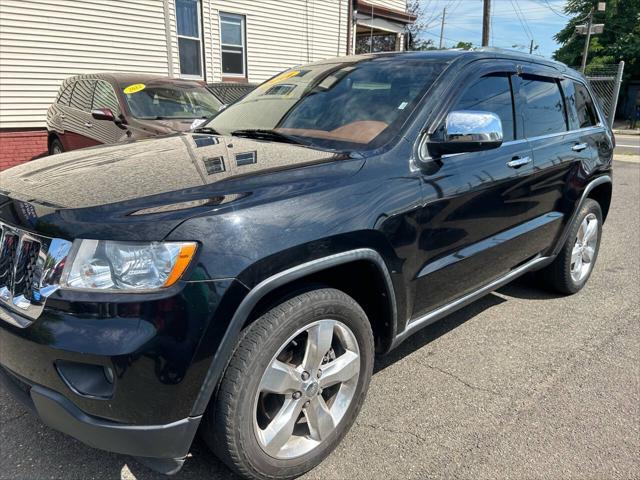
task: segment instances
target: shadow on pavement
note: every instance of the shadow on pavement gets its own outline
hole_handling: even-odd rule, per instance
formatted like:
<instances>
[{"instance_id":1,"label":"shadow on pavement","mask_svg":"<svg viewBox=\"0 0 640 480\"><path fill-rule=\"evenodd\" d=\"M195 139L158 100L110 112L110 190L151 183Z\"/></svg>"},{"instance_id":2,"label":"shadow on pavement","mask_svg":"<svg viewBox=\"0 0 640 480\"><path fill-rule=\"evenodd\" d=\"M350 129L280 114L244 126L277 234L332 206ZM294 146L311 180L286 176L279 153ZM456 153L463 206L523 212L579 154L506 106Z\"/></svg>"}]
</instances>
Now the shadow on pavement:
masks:
<instances>
[{"instance_id":1,"label":"shadow on pavement","mask_svg":"<svg viewBox=\"0 0 640 480\"><path fill-rule=\"evenodd\" d=\"M454 329L458 327L487 309L507 301L501 297L491 293L469 305L428 326L417 332L402 343L402 344L385 356L376 358L376 362L374 368L374 374L384 369Z\"/></svg>"}]
</instances>

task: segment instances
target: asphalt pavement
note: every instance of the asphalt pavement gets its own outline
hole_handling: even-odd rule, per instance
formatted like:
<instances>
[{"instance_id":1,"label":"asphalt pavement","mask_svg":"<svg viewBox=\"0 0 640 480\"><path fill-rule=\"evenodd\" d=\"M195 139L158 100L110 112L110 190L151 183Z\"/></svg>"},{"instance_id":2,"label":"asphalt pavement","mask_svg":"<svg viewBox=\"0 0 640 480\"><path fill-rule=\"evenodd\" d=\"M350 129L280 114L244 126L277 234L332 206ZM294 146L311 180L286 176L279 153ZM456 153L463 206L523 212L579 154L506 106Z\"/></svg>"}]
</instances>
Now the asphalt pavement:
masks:
<instances>
[{"instance_id":1,"label":"asphalt pavement","mask_svg":"<svg viewBox=\"0 0 640 480\"><path fill-rule=\"evenodd\" d=\"M359 419L340 446L323 464L302 478L306 480L379 479L630 479L640 475L640 165L637 161L615 163L613 204L604 229L600 255L590 281L583 291L568 298L542 290L532 277L525 277L414 335L389 356L378 360L370 390ZM163 479L128 457L94 450L43 425L5 393L0 390L0 479ZM197 441L182 471L173 479L183 480L236 478Z\"/></svg>"}]
</instances>

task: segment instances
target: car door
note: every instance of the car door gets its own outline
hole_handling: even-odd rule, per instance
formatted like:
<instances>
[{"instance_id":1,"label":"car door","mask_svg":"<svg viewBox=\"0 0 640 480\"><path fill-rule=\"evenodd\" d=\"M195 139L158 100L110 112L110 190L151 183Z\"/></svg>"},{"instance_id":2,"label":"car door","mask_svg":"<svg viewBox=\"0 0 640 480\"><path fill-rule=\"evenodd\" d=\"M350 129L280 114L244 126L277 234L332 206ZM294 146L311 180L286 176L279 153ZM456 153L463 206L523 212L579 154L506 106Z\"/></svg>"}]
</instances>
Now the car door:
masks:
<instances>
[{"instance_id":1,"label":"car door","mask_svg":"<svg viewBox=\"0 0 640 480\"><path fill-rule=\"evenodd\" d=\"M525 134L531 145L534 162L534 182L532 188L532 199L536 204L536 215L561 215L565 221L572 207L566 203L567 198L566 191L570 179L583 168L590 169L589 165L594 162L595 143L586 130L575 128L577 120L575 110L576 92L573 84L566 84L564 95L561 86L563 79L555 71L536 68L523 75L520 91L521 109ZM564 221L556 224L555 230L548 232L547 243L551 246L564 225ZM571 110L571 116L566 114Z\"/></svg>"},{"instance_id":2,"label":"car door","mask_svg":"<svg viewBox=\"0 0 640 480\"><path fill-rule=\"evenodd\" d=\"M529 144L519 133L522 129L516 122L513 97L519 84L514 76L515 64L463 82L460 95L449 110L472 110L493 112L501 118L504 140L499 148L478 152L446 156L433 162L433 168L425 170L422 176L424 203L422 212L419 251L421 270L417 274L413 315L417 318L440 306L476 289L507 272L536 253L537 246L528 244L528 233L536 227L532 223L534 206L530 198L530 184L533 166Z\"/></svg>"},{"instance_id":3,"label":"car door","mask_svg":"<svg viewBox=\"0 0 640 480\"><path fill-rule=\"evenodd\" d=\"M113 86L109 82L102 80L97 80L94 91L92 103L92 109L110 109L116 119L120 118L121 112L121 108ZM102 120L92 119L92 126L89 133L91 138L101 143L109 144L118 142L127 138L125 129L120 128L116 122L109 120Z\"/></svg>"},{"instance_id":4,"label":"car door","mask_svg":"<svg viewBox=\"0 0 640 480\"><path fill-rule=\"evenodd\" d=\"M95 80L84 80L77 81L71 95L70 104L65 115L63 122L65 133L65 142L64 146L65 150L73 150L101 144L101 142L95 139L92 134L93 120L90 112L92 103L93 92L95 85Z\"/></svg>"}]
</instances>

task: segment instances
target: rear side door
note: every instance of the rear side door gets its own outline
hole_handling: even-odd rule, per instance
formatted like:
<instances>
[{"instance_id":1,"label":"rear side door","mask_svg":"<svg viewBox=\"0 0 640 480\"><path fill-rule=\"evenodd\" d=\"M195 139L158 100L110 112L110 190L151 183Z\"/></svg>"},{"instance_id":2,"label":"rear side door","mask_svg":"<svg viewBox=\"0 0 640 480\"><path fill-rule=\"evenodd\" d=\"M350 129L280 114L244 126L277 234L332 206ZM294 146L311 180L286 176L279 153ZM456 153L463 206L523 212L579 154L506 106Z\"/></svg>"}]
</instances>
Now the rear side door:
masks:
<instances>
[{"instance_id":1,"label":"rear side door","mask_svg":"<svg viewBox=\"0 0 640 480\"><path fill-rule=\"evenodd\" d=\"M522 78L519 109L524 127L525 135L531 145L534 162L534 179L531 199L535 203L536 215L560 215L564 220L555 224L555 229L549 233L547 240L549 247L553 244L556 237L560 232L572 207L568 205L566 192L572 179L583 170L593 163L595 143L586 130L575 128L575 120L569 118L568 111L575 109L575 91L567 88L564 94L561 85L564 81L553 72L542 72L538 70L535 74L525 74Z\"/></svg>"},{"instance_id":2,"label":"rear side door","mask_svg":"<svg viewBox=\"0 0 640 480\"><path fill-rule=\"evenodd\" d=\"M432 310L478 288L505 273L535 253L536 248L527 244L527 235L535 227L528 222L533 218L529 184L533 170L530 147L525 139L519 138L513 99L518 84L514 80L515 64L512 68L490 72L470 81L461 88L462 92L449 111L460 110L486 111L496 113L502 121L504 140L500 148L484 151L446 156L434 162L434 170L422 176L425 203L421 220L419 255L422 267L417 276L413 317L418 318Z\"/></svg>"},{"instance_id":3,"label":"rear side door","mask_svg":"<svg viewBox=\"0 0 640 480\"><path fill-rule=\"evenodd\" d=\"M92 109L103 109L108 108L113 113L115 118L119 118L122 112L116 93L113 87L109 82L102 80L97 80L95 86L92 103ZM125 129L120 128L114 121L92 119L92 126L89 133L91 138L101 143L109 144L118 142L127 138Z\"/></svg>"},{"instance_id":4,"label":"rear side door","mask_svg":"<svg viewBox=\"0 0 640 480\"><path fill-rule=\"evenodd\" d=\"M68 108L63 121L66 143L65 150L72 150L97 145L101 143L93 137L92 133L93 123L93 119L90 112L92 104L93 93L95 85L95 80L78 80L76 83L71 95L70 104Z\"/></svg>"}]
</instances>

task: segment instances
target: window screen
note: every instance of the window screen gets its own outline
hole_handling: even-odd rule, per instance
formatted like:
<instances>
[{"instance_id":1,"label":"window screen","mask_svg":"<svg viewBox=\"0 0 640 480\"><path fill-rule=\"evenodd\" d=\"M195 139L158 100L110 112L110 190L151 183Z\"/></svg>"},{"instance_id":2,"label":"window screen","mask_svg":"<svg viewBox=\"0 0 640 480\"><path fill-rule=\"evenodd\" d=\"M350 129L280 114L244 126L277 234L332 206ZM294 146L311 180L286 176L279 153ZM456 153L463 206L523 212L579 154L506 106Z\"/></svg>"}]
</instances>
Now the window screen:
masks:
<instances>
[{"instance_id":1,"label":"window screen","mask_svg":"<svg viewBox=\"0 0 640 480\"><path fill-rule=\"evenodd\" d=\"M523 111L522 113L524 124L525 134L528 138L567 131L563 99L558 84L554 79L550 79L539 77L532 77L524 76L521 86L520 92L524 99Z\"/></svg>"},{"instance_id":2,"label":"window screen","mask_svg":"<svg viewBox=\"0 0 640 480\"><path fill-rule=\"evenodd\" d=\"M506 74L493 74L481 78L472 84L463 95L454 108L454 110L466 110L485 111L495 113L501 120L503 131L503 142L514 140L514 128L513 103L509 76Z\"/></svg>"}]
</instances>

